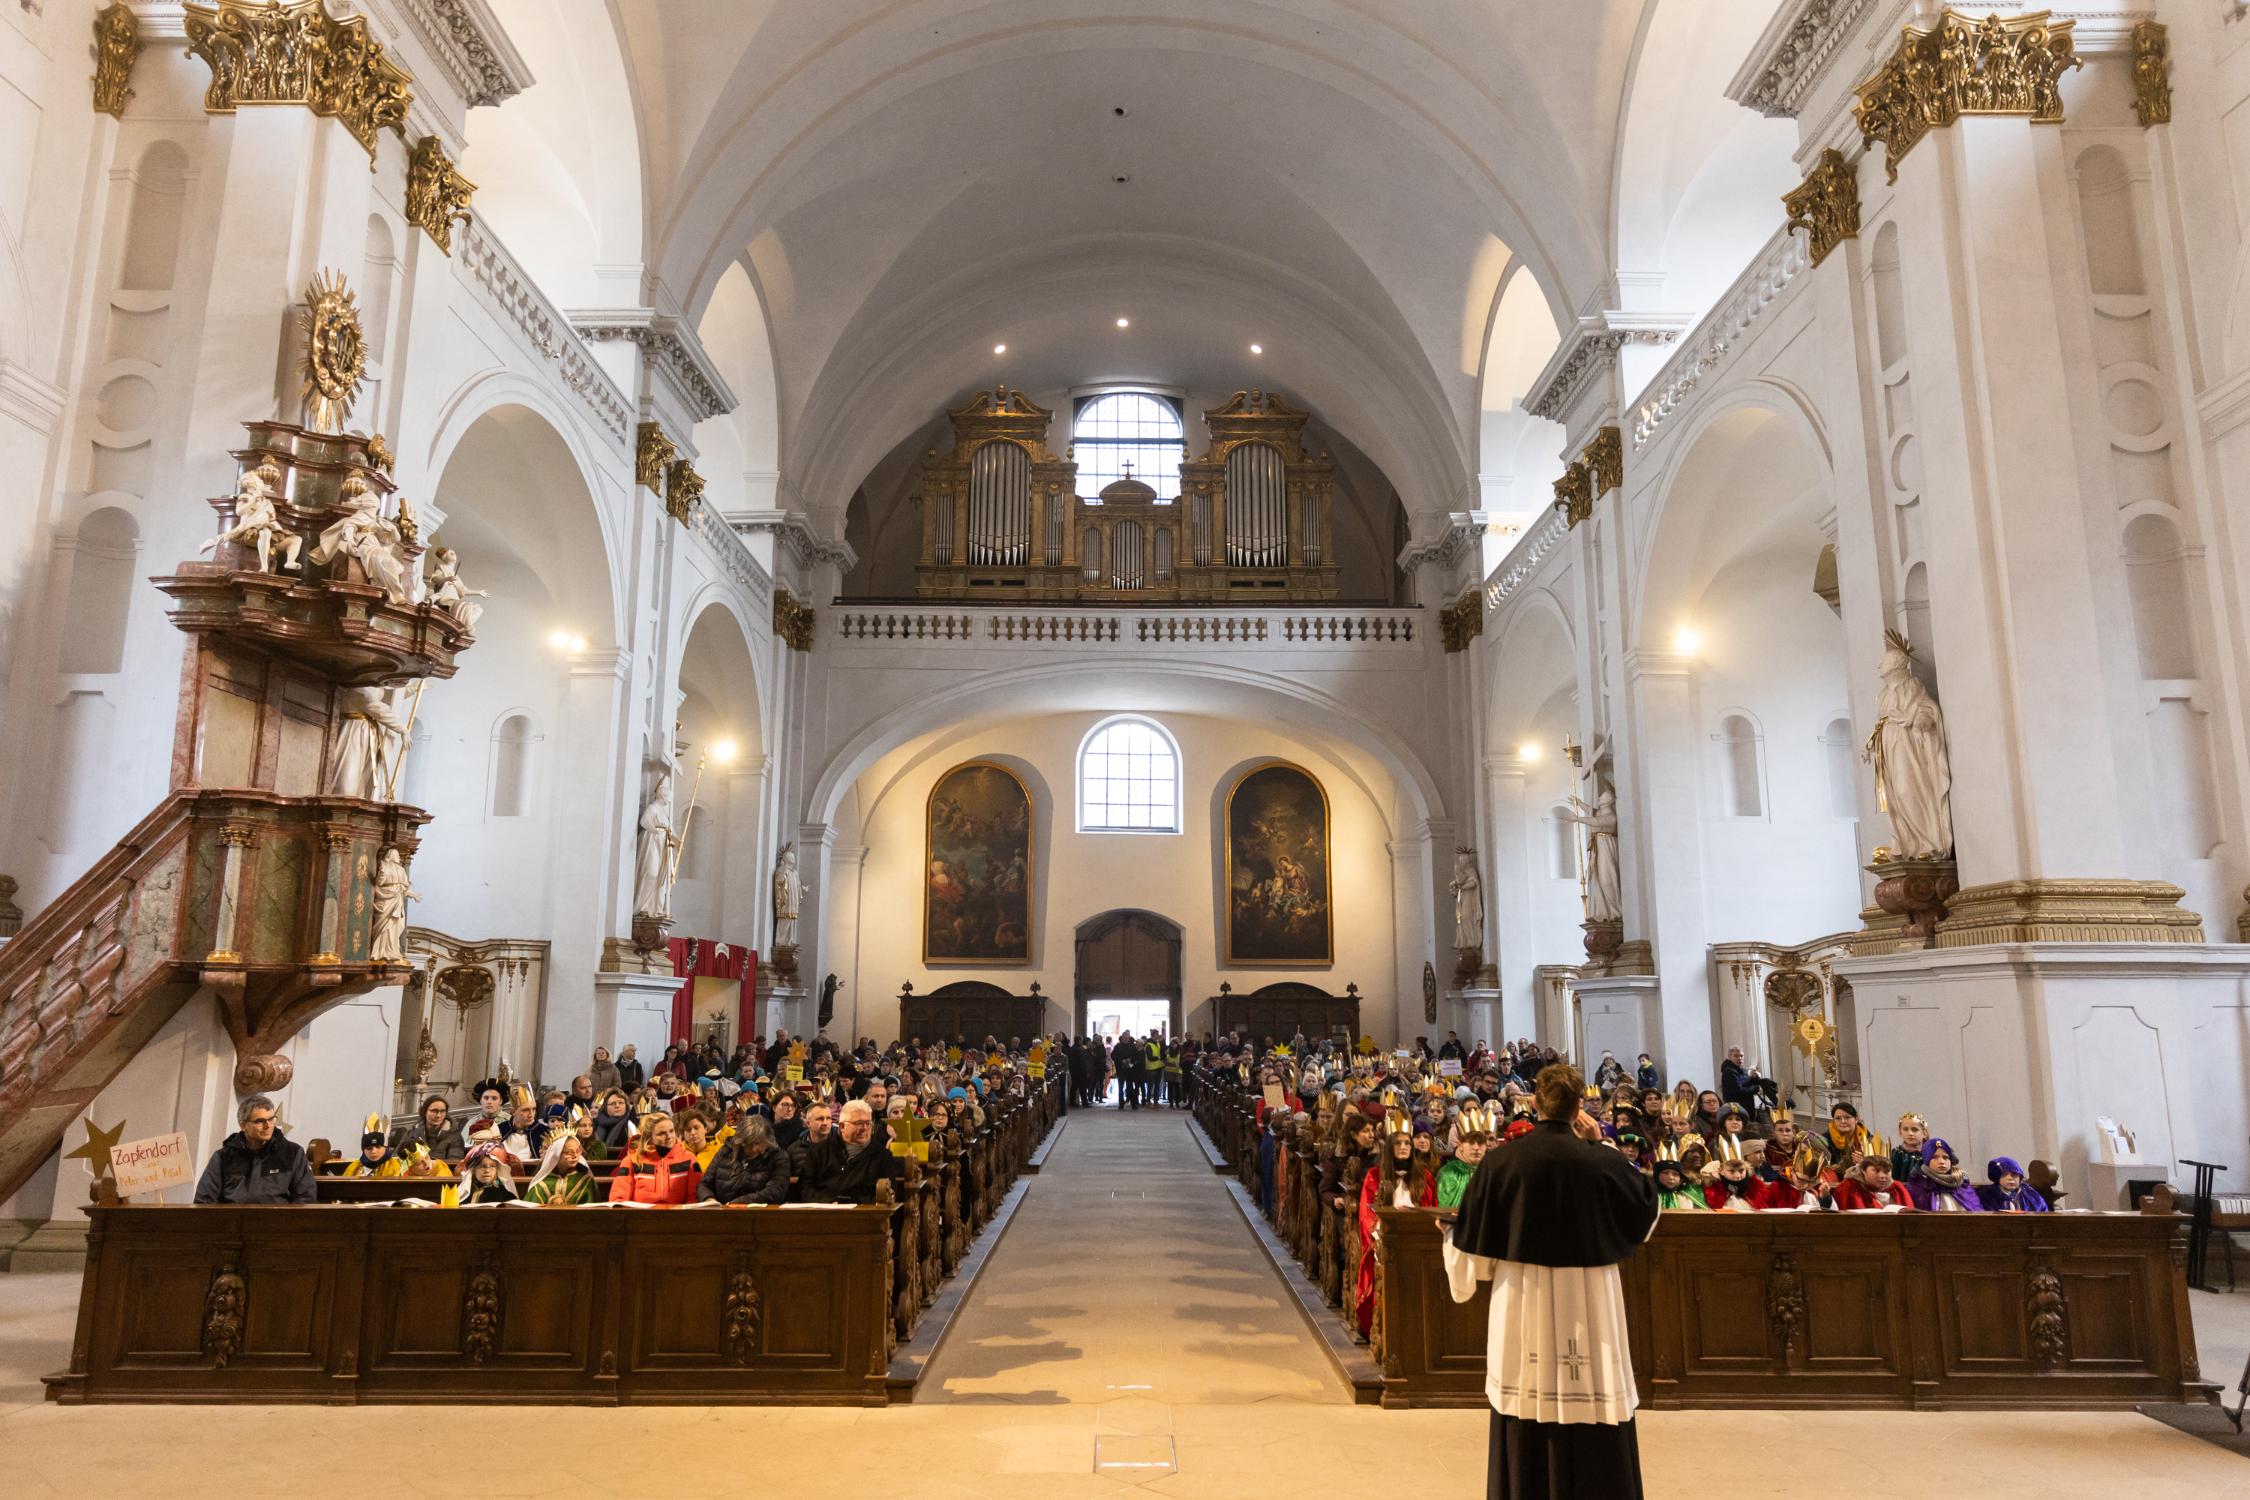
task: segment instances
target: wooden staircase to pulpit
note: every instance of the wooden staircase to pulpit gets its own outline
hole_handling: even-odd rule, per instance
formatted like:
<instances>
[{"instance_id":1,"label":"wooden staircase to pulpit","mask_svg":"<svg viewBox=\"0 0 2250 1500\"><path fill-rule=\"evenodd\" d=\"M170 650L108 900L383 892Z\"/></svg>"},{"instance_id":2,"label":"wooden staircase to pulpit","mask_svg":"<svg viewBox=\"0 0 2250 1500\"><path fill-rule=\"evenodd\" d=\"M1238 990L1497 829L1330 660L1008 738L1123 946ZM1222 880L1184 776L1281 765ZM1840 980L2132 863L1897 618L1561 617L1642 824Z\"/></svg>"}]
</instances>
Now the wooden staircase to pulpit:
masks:
<instances>
[{"instance_id":1,"label":"wooden staircase to pulpit","mask_svg":"<svg viewBox=\"0 0 2250 1500\"><path fill-rule=\"evenodd\" d=\"M12 1194L60 1141L65 1129L194 993L209 988L236 1049L235 1088L245 1093L286 1085L290 1063L277 1052L314 1015L343 999L405 978L405 964L371 959L373 880L387 848L410 861L427 813L392 801L330 792L348 690L450 677L471 634L444 608L396 600L348 556L311 563L315 540L346 514L344 486L355 477L401 534L395 557L410 571L419 555L410 508L393 499L380 442L257 421L235 457L245 473L278 472L276 520L303 542L298 566L262 571L250 545L220 541L210 561L191 560L152 582L172 600L168 618L187 634L168 793L122 840L0 948L0 1199ZM224 532L235 525L236 496L212 501Z\"/></svg>"}]
</instances>

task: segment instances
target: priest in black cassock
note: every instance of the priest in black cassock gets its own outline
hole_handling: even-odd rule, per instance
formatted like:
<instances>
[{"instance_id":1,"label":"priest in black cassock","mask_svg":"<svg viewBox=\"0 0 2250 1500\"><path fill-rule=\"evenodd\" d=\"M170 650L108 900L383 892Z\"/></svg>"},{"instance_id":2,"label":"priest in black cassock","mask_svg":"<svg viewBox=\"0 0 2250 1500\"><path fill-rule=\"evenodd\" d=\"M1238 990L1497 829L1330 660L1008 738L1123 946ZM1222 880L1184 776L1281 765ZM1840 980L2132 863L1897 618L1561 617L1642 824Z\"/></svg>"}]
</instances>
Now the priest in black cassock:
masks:
<instances>
[{"instance_id":1,"label":"priest in black cassock","mask_svg":"<svg viewBox=\"0 0 2250 1500\"><path fill-rule=\"evenodd\" d=\"M1600 1144L1599 1126L1581 1110L1584 1080L1574 1067L1554 1063L1536 1078L1539 1124L1528 1134L1488 1153L1468 1185L1443 1253L1452 1295L1458 1303L1472 1299L1477 1281L1491 1282L1486 1393L1493 1410L1487 1492L1491 1500L1552 1500L1580 1496L1635 1500L1642 1495L1634 1417L1637 1402L1618 1265L1652 1234L1659 1214L1654 1185L1615 1150Z\"/></svg>"}]
</instances>

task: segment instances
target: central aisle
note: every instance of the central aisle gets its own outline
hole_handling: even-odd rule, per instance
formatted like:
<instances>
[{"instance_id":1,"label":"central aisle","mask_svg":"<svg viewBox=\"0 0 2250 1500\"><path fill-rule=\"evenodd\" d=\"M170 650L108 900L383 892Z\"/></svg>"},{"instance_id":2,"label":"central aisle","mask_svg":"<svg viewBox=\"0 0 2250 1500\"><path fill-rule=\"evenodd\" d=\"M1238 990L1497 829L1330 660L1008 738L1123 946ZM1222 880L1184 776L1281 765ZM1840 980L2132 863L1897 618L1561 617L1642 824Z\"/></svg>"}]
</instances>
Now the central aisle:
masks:
<instances>
[{"instance_id":1,"label":"central aisle","mask_svg":"<svg viewBox=\"0 0 2250 1500\"><path fill-rule=\"evenodd\" d=\"M1006 1400L1019 1403L1104 1402L1139 1396L1155 1403L1220 1404L1269 1400L1347 1404L1349 1392L1189 1132L1186 1112L1162 1108L1125 1112L1104 1108L1075 1111L962 1308L920 1389L919 1403Z\"/></svg>"}]
</instances>

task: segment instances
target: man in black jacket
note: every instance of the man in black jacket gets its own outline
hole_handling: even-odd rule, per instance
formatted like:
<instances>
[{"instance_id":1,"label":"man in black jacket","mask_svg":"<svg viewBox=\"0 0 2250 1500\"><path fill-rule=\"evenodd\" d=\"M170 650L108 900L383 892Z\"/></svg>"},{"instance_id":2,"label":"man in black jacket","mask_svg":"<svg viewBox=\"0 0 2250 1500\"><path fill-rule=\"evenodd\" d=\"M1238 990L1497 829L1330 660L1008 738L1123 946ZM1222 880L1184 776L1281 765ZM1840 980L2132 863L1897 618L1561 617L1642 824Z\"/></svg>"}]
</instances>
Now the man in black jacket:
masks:
<instances>
[{"instance_id":1,"label":"man in black jacket","mask_svg":"<svg viewBox=\"0 0 2250 1500\"><path fill-rule=\"evenodd\" d=\"M318 1201L313 1177L304 1150L278 1133L276 1107L270 1098L261 1094L244 1099L238 1107L239 1131L228 1138L210 1160L195 1190L194 1201L199 1204L309 1204Z\"/></svg>"},{"instance_id":2,"label":"man in black jacket","mask_svg":"<svg viewBox=\"0 0 2250 1500\"><path fill-rule=\"evenodd\" d=\"M746 1116L736 1128L736 1134L718 1152L702 1175L698 1197L724 1204L779 1204L788 1198L790 1182L790 1160L788 1154L775 1146L770 1122L763 1116Z\"/></svg>"},{"instance_id":3,"label":"man in black jacket","mask_svg":"<svg viewBox=\"0 0 2250 1500\"><path fill-rule=\"evenodd\" d=\"M837 1131L821 1143L809 1146L801 1159L797 1195L801 1201L867 1203L875 1201L878 1183L898 1175L899 1161L877 1135L873 1113L864 1099L845 1103Z\"/></svg>"}]
</instances>

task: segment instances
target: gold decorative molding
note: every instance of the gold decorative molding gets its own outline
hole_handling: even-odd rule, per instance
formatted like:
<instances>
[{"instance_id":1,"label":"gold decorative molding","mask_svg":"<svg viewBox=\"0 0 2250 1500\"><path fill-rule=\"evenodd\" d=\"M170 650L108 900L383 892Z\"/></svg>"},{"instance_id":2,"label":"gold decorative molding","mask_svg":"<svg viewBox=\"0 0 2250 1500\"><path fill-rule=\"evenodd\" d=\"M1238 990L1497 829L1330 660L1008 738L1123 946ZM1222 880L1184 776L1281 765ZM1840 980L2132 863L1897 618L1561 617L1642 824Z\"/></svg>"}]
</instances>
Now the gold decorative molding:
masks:
<instances>
[{"instance_id":1,"label":"gold decorative molding","mask_svg":"<svg viewBox=\"0 0 2250 1500\"><path fill-rule=\"evenodd\" d=\"M1948 916L1937 926L1936 947L1955 948L2001 943L2202 943L2204 938L2200 916L2178 907L2185 890L2168 882L2090 879L2039 879L2010 881L1967 887L1947 901Z\"/></svg>"},{"instance_id":2,"label":"gold decorative molding","mask_svg":"<svg viewBox=\"0 0 2250 1500\"><path fill-rule=\"evenodd\" d=\"M1556 508L1561 510L1569 527L1573 528L1591 517L1593 494L1591 473L1583 463L1572 463L1553 484Z\"/></svg>"},{"instance_id":3,"label":"gold decorative molding","mask_svg":"<svg viewBox=\"0 0 2250 1500\"><path fill-rule=\"evenodd\" d=\"M410 158L404 205L407 220L424 230L443 252L450 256L454 221L468 221L470 201L477 187L459 172L436 135L427 135L415 147Z\"/></svg>"},{"instance_id":4,"label":"gold decorative molding","mask_svg":"<svg viewBox=\"0 0 2250 1500\"><path fill-rule=\"evenodd\" d=\"M2172 118L2171 91L2169 80L2169 44L2167 27L2159 21L2146 20L2135 23L2132 31L2135 108L2139 123L2144 127L2170 123Z\"/></svg>"},{"instance_id":5,"label":"gold decorative molding","mask_svg":"<svg viewBox=\"0 0 2250 1500\"><path fill-rule=\"evenodd\" d=\"M1905 27L1894 55L1857 89L1854 108L1865 144L1884 143L1888 180L1896 181L1899 162L1931 129L1947 127L1966 115L2024 115L2036 123L2063 123L2064 113L2059 91L2060 73L2083 64L2074 51L2073 19L2054 20L2047 10L2006 18L1994 14L1972 19L1948 8L1932 28Z\"/></svg>"},{"instance_id":6,"label":"gold decorative molding","mask_svg":"<svg viewBox=\"0 0 2250 1500\"><path fill-rule=\"evenodd\" d=\"M773 601L773 625L776 636L789 648L801 652L811 652L813 645L817 616L815 609L799 600L786 588L776 588Z\"/></svg>"},{"instance_id":7,"label":"gold decorative molding","mask_svg":"<svg viewBox=\"0 0 2250 1500\"><path fill-rule=\"evenodd\" d=\"M365 371L365 343L355 298L340 272L326 269L308 285L298 317L304 344L303 369L307 424L319 433L338 433L349 416Z\"/></svg>"},{"instance_id":8,"label":"gold decorative molding","mask_svg":"<svg viewBox=\"0 0 2250 1500\"><path fill-rule=\"evenodd\" d=\"M96 70L92 76L93 110L121 119L126 102L135 95L129 81L141 46L138 17L123 0L115 0L96 14L93 27Z\"/></svg>"},{"instance_id":9,"label":"gold decorative molding","mask_svg":"<svg viewBox=\"0 0 2250 1500\"><path fill-rule=\"evenodd\" d=\"M686 459L674 459L666 470L664 501L667 514L684 526L692 526L694 513L702 502L705 486L705 480Z\"/></svg>"},{"instance_id":10,"label":"gold decorative molding","mask_svg":"<svg viewBox=\"0 0 2250 1500\"><path fill-rule=\"evenodd\" d=\"M1860 206L1855 169L1839 150L1827 147L1800 187L1783 196L1789 229L1807 231L1810 264L1816 267L1843 241L1857 237L1860 227Z\"/></svg>"},{"instance_id":11,"label":"gold decorative molding","mask_svg":"<svg viewBox=\"0 0 2250 1500\"><path fill-rule=\"evenodd\" d=\"M1440 612L1439 619L1443 648L1448 655L1466 650L1471 640L1481 636L1483 624L1483 590L1477 587L1464 592L1459 598Z\"/></svg>"},{"instance_id":12,"label":"gold decorative molding","mask_svg":"<svg viewBox=\"0 0 2250 1500\"><path fill-rule=\"evenodd\" d=\"M656 422L647 421L638 424L636 453L636 483L662 493L667 471L676 457L676 447Z\"/></svg>"},{"instance_id":13,"label":"gold decorative molding","mask_svg":"<svg viewBox=\"0 0 2250 1500\"><path fill-rule=\"evenodd\" d=\"M1622 442L1620 428L1613 425L1600 428L1579 458L1589 475L1591 496L1595 497L1622 488L1624 478Z\"/></svg>"},{"instance_id":14,"label":"gold decorative molding","mask_svg":"<svg viewBox=\"0 0 2250 1500\"><path fill-rule=\"evenodd\" d=\"M319 0L217 0L209 5L186 3L182 9L188 52L211 67L212 81L204 96L207 113L227 114L243 105L296 104L342 124L367 153L374 169L377 133L386 128L402 134L413 79L385 55L384 45L373 37L365 17L330 18Z\"/></svg>"}]
</instances>

